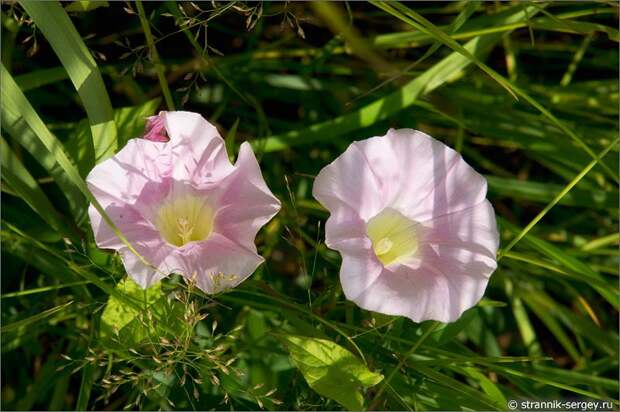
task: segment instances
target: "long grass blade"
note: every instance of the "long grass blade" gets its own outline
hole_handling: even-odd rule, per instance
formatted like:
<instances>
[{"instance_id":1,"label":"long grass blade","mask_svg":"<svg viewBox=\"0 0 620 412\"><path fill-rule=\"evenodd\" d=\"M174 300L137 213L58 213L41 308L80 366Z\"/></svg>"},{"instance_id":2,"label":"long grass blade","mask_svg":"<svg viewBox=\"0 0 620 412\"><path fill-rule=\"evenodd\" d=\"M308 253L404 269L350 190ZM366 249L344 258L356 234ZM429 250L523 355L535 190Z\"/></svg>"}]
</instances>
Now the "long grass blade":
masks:
<instances>
[{"instance_id":1,"label":"long grass blade","mask_svg":"<svg viewBox=\"0 0 620 412\"><path fill-rule=\"evenodd\" d=\"M0 147L2 179L7 182L14 191L47 223L54 229L63 235L71 238L76 239L76 233L72 232L64 222L60 214L54 207L32 176L24 166L4 139L0 135Z\"/></svg>"},{"instance_id":2,"label":"long grass blade","mask_svg":"<svg viewBox=\"0 0 620 412\"><path fill-rule=\"evenodd\" d=\"M15 331L21 328L26 327L50 317L57 313L58 313L65 309L74 302L70 301L68 302L50 309L48 309L30 317L5 325L0 328L0 332L4 334L5 333Z\"/></svg>"},{"instance_id":3,"label":"long grass blade","mask_svg":"<svg viewBox=\"0 0 620 412\"><path fill-rule=\"evenodd\" d=\"M51 45L67 72L79 95L88 115L96 157L96 161L100 161L115 153L117 146L117 133L113 118L112 106L99 70L93 58L66 12L57 1L42 2L32 1L21 1L20 3Z\"/></svg>"},{"instance_id":4,"label":"long grass blade","mask_svg":"<svg viewBox=\"0 0 620 412\"><path fill-rule=\"evenodd\" d=\"M620 139L616 139L602 151L602 152L595 156L594 160L589 163L563 190L559 192L549 204L533 219L530 222L517 236L511 240L511 242L498 253L498 262L502 258L505 253L509 251L545 216L567 193L571 191L574 186L598 163L604 158L611 149L617 145Z\"/></svg>"},{"instance_id":5,"label":"long grass blade","mask_svg":"<svg viewBox=\"0 0 620 412\"><path fill-rule=\"evenodd\" d=\"M316 141L333 139L349 132L370 126L381 120L388 118L403 109L411 105L420 97L431 92L447 82L472 63L471 59L458 52L454 52L405 85L399 90L392 93L351 113L299 130L294 130L286 133L255 141L252 147L267 152L281 150L294 145L308 144ZM495 43L501 39L502 34L494 33L477 37L469 41L464 47L470 55L481 55L487 52ZM502 20L507 23L518 21L526 16L522 10L516 10ZM533 8L529 12L536 12Z\"/></svg>"},{"instance_id":6,"label":"long grass blade","mask_svg":"<svg viewBox=\"0 0 620 412\"><path fill-rule=\"evenodd\" d=\"M371 3L404 21L411 25L415 28L431 35L441 42L464 56L475 64L483 71L516 98L518 97L522 98L539 111L545 117L568 135L579 146L594 159L596 159L596 155L592 149L585 143L583 139L556 117L547 109L530 96L523 90L514 85L508 80L488 66L469 50L458 43L436 26L419 14L398 2L389 3L372 0ZM611 178L616 182L620 182L617 172L612 171L604 162L600 162L600 164ZM537 5L536 9L541 9Z\"/></svg>"},{"instance_id":7,"label":"long grass blade","mask_svg":"<svg viewBox=\"0 0 620 412\"><path fill-rule=\"evenodd\" d=\"M147 266L156 269L143 256L139 254L110 218L98 201L91 193L76 167L71 161L65 152L61 143L54 137L18 87L7 89L3 81L2 93L3 107L7 107L11 111L21 114L23 120L33 131L40 142L44 145L54 158L67 177L91 203L99 212L102 216L104 220L127 247L133 253ZM6 70L3 65L0 65L3 79L10 79L10 75Z\"/></svg>"},{"instance_id":8,"label":"long grass blade","mask_svg":"<svg viewBox=\"0 0 620 412\"><path fill-rule=\"evenodd\" d=\"M0 65L0 76L2 84L1 93L3 103L0 108L2 119L2 126L14 140L24 147L50 174L61 189L68 202L73 215L78 218L84 214L86 202L83 195L57 163L52 152L38 139L35 132L23 116L27 112L22 111L25 99L20 99L23 94L14 80L3 65ZM61 148L62 144L50 133L50 139L53 147Z\"/></svg>"}]
</instances>

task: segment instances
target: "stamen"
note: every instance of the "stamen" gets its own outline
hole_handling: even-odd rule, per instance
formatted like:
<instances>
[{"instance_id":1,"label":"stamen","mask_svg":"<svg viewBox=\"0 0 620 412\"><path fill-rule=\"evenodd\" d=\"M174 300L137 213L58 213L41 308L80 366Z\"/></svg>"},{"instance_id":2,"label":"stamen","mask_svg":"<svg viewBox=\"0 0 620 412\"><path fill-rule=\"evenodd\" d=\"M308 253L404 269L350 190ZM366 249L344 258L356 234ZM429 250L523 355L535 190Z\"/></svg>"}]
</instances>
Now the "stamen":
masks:
<instances>
[{"instance_id":1,"label":"stamen","mask_svg":"<svg viewBox=\"0 0 620 412\"><path fill-rule=\"evenodd\" d=\"M238 275L232 274L226 274L222 272L212 273L211 277L213 285L214 293L218 293L230 288L232 283L236 281Z\"/></svg>"},{"instance_id":2,"label":"stamen","mask_svg":"<svg viewBox=\"0 0 620 412\"><path fill-rule=\"evenodd\" d=\"M376 256L386 266L406 259L415 254L418 248L418 241L417 234L418 226L416 222L406 217L394 209L390 208L386 208L368 221L367 226L367 232L370 239Z\"/></svg>"},{"instance_id":3,"label":"stamen","mask_svg":"<svg viewBox=\"0 0 620 412\"><path fill-rule=\"evenodd\" d=\"M383 255L387 253L392 249L393 243L389 238L385 237L378 241L374 248L375 252L377 256Z\"/></svg>"},{"instance_id":4,"label":"stamen","mask_svg":"<svg viewBox=\"0 0 620 412\"><path fill-rule=\"evenodd\" d=\"M165 201L159 209L154 223L164 239L173 245L180 247L193 241L200 241L206 239L212 232L214 212L210 205L203 198L187 194L172 197Z\"/></svg>"},{"instance_id":5,"label":"stamen","mask_svg":"<svg viewBox=\"0 0 620 412\"><path fill-rule=\"evenodd\" d=\"M185 217L180 217L176 219L178 231L178 234L181 239L182 244L188 243L191 239L192 234L193 230L193 226L189 224L189 220Z\"/></svg>"}]
</instances>

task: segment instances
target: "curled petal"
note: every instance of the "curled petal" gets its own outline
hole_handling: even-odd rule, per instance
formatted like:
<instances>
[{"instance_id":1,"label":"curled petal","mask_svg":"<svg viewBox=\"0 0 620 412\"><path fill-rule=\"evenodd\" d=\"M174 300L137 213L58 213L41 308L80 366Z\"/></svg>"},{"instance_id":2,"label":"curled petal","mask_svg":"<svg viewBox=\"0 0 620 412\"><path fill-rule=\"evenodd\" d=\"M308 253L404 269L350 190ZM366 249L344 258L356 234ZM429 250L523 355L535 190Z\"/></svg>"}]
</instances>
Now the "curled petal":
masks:
<instances>
[{"instance_id":1,"label":"curled petal","mask_svg":"<svg viewBox=\"0 0 620 412\"><path fill-rule=\"evenodd\" d=\"M158 115L148 117L147 120L146 129L143 138L149 140L157 142L165 142L169 141L165 127L163 112Z\"/></svg>"},{"instance_id":2,"label":"curled petal","mask_svg":"<svg viewBox=\"0 0 620 412\"><path fill-rule=\"evenodd\" d=\"M327 221L325 226L326 240L326 244L329 248L337 250L341 252L353 252L364 249L371 249L371 243L368 237L365 222L360 218L356 212L349 208L339 208L333 213Z\"/></svg>"}]
</instances>

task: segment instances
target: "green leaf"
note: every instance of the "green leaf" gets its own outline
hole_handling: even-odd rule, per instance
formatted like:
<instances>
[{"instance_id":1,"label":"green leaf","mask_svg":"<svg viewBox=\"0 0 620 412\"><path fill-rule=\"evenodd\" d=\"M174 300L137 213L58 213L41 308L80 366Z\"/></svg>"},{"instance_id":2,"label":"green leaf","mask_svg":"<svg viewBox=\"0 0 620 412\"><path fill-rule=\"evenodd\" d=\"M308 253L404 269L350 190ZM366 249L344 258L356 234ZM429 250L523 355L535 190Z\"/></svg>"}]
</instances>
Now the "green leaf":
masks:
<instances>
[{"instance_id":1,"label":"green leaf","mask_svg":"<svg viewBox=\"0 0 620 412\"><path fill-rule=\"evenodd\" d=\"M115 335L117 331L122 343L134 345L142 340L145 336L145 330L139 322L134 322L137 316L144 312L143 310L128 306L114 296L110 296L101 317L100 331L100 335L103 340L109 340ZM116 285L115 289L126 296L134 299L139 304L141 308L145 309L151 306L160 299L162 295L160 282L144 290L130 278L126 277Z\"/></svg>"},{"instance_id":2,"label":"green leaf","mask_svg":"<svg viewBox=\"0 0 620 412\"><path fill-rule=\"evenodd\" d=\"M93 10L102 7L108 7L109 5L108 1L102 0L76 0L70 4L65 7L65 10L69 12L85 12Z\"/></svg>"},{"instance_id":3,"label":"green leaf","mask_svg":"<svg viewBox=\"0 0 620 412\"><path fill-rule=\"evenodd\" d=\"M185 323L181 321L184 311L184 307L176 301L169 303L167 297L163 295L160 282L155 284L144 290L130 278L126 277L115 286L115 294L111 294L101 317L100 330L100 335L104 343L111 345L120 343L126 349L142 342L149 336L153 334L159 337L166 336L170 338L177 337L182 334ZM136 305L128 306L126 303L128 298ZM157 322L150 322L154 318ZM113 338L118 335L118 340Z\"/></svg>"},{"instance_id":4,"label":"green leaf","mask_svg":"<svg viewBox=\"0 0 620 412\"><path fill-rule=\"evenodd\" d=\"M361 410L364 405L364 400L360 389L376 385L383 379L382 375L371 371L357 358L349 351L329 340L290 335L286 335L281 338L286 342L293 363L301 372L311 388L321 395L334 400L350 410Z\"/></svg>"},{"instance_id":5,"label":"green leaf","mask_svg":"<svg viewBox=\"0 0 620 412\"><path fill-rule=\"evenodd\" d=\"M112 106L99 70L92 56L66 12L58 2L41 2L24 1L19 2L49 42L65 68L80 97L88 115L95 150L96 160L100 161L113 154L117 147L117 132L113 117Z\"/></svg>"}]
</instances>

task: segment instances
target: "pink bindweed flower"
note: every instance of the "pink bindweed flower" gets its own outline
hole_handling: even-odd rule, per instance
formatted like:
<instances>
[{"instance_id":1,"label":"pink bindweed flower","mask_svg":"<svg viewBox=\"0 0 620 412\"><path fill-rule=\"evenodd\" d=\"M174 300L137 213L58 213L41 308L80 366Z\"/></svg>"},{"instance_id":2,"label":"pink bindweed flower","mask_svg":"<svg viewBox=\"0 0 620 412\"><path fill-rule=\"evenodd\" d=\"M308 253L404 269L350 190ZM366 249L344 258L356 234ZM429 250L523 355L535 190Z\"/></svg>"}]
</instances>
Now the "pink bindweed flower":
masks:
<instances>
[{"instance_id":1,"label":"pink bindweed flower","mask_svg":"<svg viewBox=\"0 0 620 412\"><path fill-rule=\"evenodd\" d=\"M321 170L314 182L313 196L331 212L326 224L326 245L340 252L342 259L340 277L345 297L366 309L391 315L403 315L417 322L425 320L453 321L481 299L491 274L496 268L496 256L499 240L493 208L486 198L487 187L485 179L468 165L457 152L424 133L410 129L390 130L386 135L352 143L336 160Z\"/></svg>"},{"instance_id":2,"label":"pink bindweed flower","mask_svg":"<svg viewBox=\"0 0 620 412\"><path fill-rule=\"evenodd\" d=\"M96 209L91 205L89 213L97 245L102 248L114 249L119 252L127 272L138 284L145 288L172 273L179 273L187 279L193 279L199 288L208 293L215 293L235 286L251 275L264 259L258 255L254 241L258 230L280 210L280 203L265 184L258 163L248 142L242 143L237 161L234 165L229 161L223 141L215 127L198 114L178 111L161 113L149 119L145 138L132 139L113 157L97 165L86 178L89 188L115 224L139 253L150 265L143 263L113 232Z\"/></svg>"}]
</instances>

